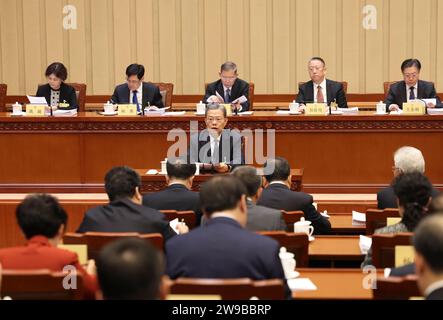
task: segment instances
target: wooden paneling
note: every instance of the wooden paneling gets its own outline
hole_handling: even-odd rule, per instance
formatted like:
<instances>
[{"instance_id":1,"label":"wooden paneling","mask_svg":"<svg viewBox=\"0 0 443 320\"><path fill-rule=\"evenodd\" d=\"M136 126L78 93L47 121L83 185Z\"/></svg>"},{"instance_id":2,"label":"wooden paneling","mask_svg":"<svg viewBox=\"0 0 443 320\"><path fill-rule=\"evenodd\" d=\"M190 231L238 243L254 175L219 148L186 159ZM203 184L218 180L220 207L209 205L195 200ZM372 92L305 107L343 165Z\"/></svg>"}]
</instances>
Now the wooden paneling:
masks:
<instances>
[{"instance_id":1,"label":"wooden paneling","mask_svg":"<svg viewBox=\"0 0 443 320\"><path fill-rule=\"evenodd\" d=\"M405 58L416 57L423 61L422 78L436 82L437 90L443 91L443 76L437 70L443 63L443 31L441 19L442 7L437 0L180 0L1 0L0 8L0 81L7 83L9 95L34 94L38 83L45 80L43 75L46 65L56 60L64 62L69 69L69 82L87 82L90 95L110 95L115 85L125 80L125 67L134 61L146 66L146 79L156 82L163 81L175 83L175 94L203 94L204 83L217 79L220 64L229 59L238 62L240 77L256 83L256 94L292 94L297 92L297 83L308 79L306 65L309 58L315 55L322 55L327 62L329 78L349 83L348 93L382 93L382 82L401 79L400 64ZM69 3L77 9L77 30L63 29L63 7ZM373 5L377 10L377 29L365 30L362 23L365 16L363 11L364 5Z\"/></svg>"}]
</instances>

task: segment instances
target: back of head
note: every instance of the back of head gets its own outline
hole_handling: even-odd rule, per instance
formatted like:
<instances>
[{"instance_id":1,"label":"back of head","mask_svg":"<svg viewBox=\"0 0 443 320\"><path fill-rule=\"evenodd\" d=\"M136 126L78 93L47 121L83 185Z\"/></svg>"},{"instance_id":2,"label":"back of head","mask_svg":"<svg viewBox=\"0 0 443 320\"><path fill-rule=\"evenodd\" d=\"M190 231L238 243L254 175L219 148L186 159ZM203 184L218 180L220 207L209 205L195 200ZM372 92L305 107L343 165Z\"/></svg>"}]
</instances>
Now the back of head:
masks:
<instances>
[{"instance_id":1,"label":"back of head","mask_svg":"<svg viewBox=\"0 0 443 320\"><path fill-rule=\"evenodd\" d=\"M290 175L290 167L289 163L285 158L281 157L277 157L273 159L269 159L265 162L264 169L264 175L266 179L269 183L275 181L286 181Z\"/></svg>"},{"instance_id":2,"label":"back of head","mask_svg":"<svg viewBox=\"0 0 443 320\"><path fill-rule=\"evenodd\" d=\"M417 228L413 238L413 244L416 251L421 255L422 255L432 272L436 274L443 274L443 215L433 215L423 220Z\"/></svg>"},{"instance_id":3,"label":"back of head","mask_svg":"<svg viewBox=\"0 0 443 320\"><path fill-rule=\"evenodd\" d=\"M232 175L238 178L245 186L247 191L247 195L248 197L252 197L256 195L262 184L262 177L257 174L257 172L256 168L249 166L239 166L241 167L237 167L233 172Z\"/></svg>"},{"instance_id":4,"label":"back of head","mask_svg":"<svg viewBox=\"0 0 443 320\"><path fill-rule=\"evenodd\" d=\"M123 165L122 167L115 167L108 172L105 177L105 189L111 202L116 200L132 198L135 195L137 187L140 187L141 183L141 179L138 173L132 169Z\"/></svg>"},{"instance_id":5,"label":"back of head","mask_svg":"<svg viewBox=\"0 0 443 320\"><path fill-rule=\"evenodd\" d=\"M401 171L401 173L407 173L416 171L424 174L425 168L425 161L421 151L413 147L405 146L400 148L395 152L394 157L394 163L395 167Z\"/></svg>"},{"instance_id":6,"label":"back of head","mask_svg":"<svg viewBox=\"0 0 443 320\"><path fill-rule=\"evenodd\" d=\"M429 207L429 214L443 214L443 193L440 193L439 195L432 199L431 203Z\"/></svg>"},{"instance_id":7,"label":"back of head","mask_svg":"<svg viewBox=\"0 0 443 320\"><path fill-rule=\"evenodd\" d=\"M421 173L417 172L412 172L410 173L402 174L395 178L393 182L393 186L394 192L398 199L399 205L404 208L404 211L402 221L410 232L414 230L422 218L426 215L430 197L431 198L432 186L428 178Z\"/></svg>"},{"instance_id":8,"label":"back of head","mask_svg":"<svg viewBox=\"0 0 443 320\"><path fill-rule=\"evenodd\" d=\"M242 182L237 178L233 176L218 176L220 177L215 177L206 182L201 186L200 193L200 200L201 206L206 215L209 217L216 212L221 212L234 209L236 208L243 195L247 193L246 189Z\"/></svg>"},{"instance_id":9,"label":"back of head","mask_svg":"<svg viewBox=\"0 0 443 320\"><path fill-rule=\"evenodd\" d=\"M160 292L161 280L164 270L163 259L159 251L146 241L134 238L120 239L104 247L96 261L98 279L103 295L104 299L115 300L154 300L160 298Z\"/></svg>"},{"instance_id":10,"label":"back of head","mask_svg":"<svg viewBox=\"0 0 443 320\"><path fill-rule=\"evenodd\" d=\"M194 176L196 171L196 164L190 164L185 160L178 158L174 159L168 159L167 163L166 164L167 175L172 179L185 180L187 180Z\"/></svg>"},{"instance_id":11,"label":"back of head","mask_svg":"<svg viewBox=\"0 0 443 320\"><path fill-rule=\"evenodd\" d=\"M137 64L132 64L128 66L126 70L126 75L128 78L135 75L140 80L144 77L145 73L145 69L143 65Z\"/></svg>"},{"instance_id":12,"label":"back of head","mask_svg":"<svg viewBox=\"0 0 443 320\"><path fill-rule=\"evenodd\" d=\"M50 195L44 194L28 195L16 208L16 215L18 223L26 238L29 239L35 236L44 236L48 238L53 238L57 235L61 225L66 226L68 217L64 209L60 205L57 199Z\"/></svg>"}]
</instances>

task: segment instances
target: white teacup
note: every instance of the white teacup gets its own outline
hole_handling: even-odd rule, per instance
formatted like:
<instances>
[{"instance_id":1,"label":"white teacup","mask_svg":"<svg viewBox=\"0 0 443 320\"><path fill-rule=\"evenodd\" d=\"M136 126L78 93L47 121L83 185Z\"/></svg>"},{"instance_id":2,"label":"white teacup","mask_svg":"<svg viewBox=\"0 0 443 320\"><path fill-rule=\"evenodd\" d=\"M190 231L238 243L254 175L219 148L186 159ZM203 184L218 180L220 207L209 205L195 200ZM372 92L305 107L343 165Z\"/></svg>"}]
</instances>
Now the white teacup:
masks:
<instances>
[{"instance_id":1,"label":"white teacup","mask_svg":"<svg viewBox=\"0 0 443 320\"><path fill-rule=\"evenodd\" d=\"M104 107L104 112L110 114L114 112L115 111L114 106L113 104L105 104Z\"/></svg>"},{"instance_id":2,"label":"white teacup","mask_svg":"<svg viewBox=\"0 0 443 320\"><path fill-rule=\"evenodd\" d=\"M297 113L299 110L299 104L294 102L295 103L290 103L289 105L289 109L290 113Z\"/></svg>"},{"instance_id":3,"label":"white teacup","mask_svg":"<svg viewBox=\"0 0 443 320\"><path fill-rule=\"evenodd\" d=\"M13 114L22 114L22 105L17 103L13 105L12 106L12 110Z\"/></svg>"},{"instance_id":4,"label":"white teacup","mask_svg":"<svg viewBox=\"0 0 443 320\"><path fill-rule=\"evenodd\" d=\"M295 270L296 265L296 261L294 257L294 254L286 251L286 248L282 247L280 251L279 255L286 278L288 279L291 278Z\"/></svg>"},{"instance_id":5,"label":"white teacup","mask_svg":"<svg viewBox=\"0 0 443 320\"><path fill-rule=\"evenodd\" d=\"M312 236L314 229L313 225L312 227L311 225L311 221L305 221L304 219L294 223L294 233L305 233L310 237Z\"/></svg>"},{"instance_id":6,"label":"white teacup","mask_svg":"<svg viewBox=\"0 0 443 320\"><path fill-rule=\"evenodd\" d=\"M206 110L206 104L199 102L201 103L196 104L196 112L199 114L204 114Z\"/></svg>"},{"instance_id":7,"label":"white teacup","mask_svg":"<svg viewBox=\"0 0 443 320\"><path fill-rule=\"evenodd\" d=\"M376 113L378 114L382 114L386 113L386 104L385 104L381 102L376 105Z\"/></svg>"}]
</instances>

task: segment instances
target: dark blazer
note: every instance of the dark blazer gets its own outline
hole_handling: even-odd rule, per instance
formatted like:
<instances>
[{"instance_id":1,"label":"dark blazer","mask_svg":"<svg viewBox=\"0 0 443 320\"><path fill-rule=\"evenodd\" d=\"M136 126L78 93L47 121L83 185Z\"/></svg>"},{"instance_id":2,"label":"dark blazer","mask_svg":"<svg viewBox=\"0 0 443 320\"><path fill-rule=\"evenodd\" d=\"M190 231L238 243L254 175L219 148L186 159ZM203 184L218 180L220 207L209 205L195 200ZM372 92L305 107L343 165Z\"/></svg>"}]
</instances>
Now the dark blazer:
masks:
<instances>
[{"instance_id":1,"label":"dark blazer","mask_svg":"<svg viewBox=\"0 0 443 320\"><path fill-rule=\"evenodd\" d=\"M403 277L409 275L415 274L415 265L414 263L410 263L400 267L394 268L392 268L390 273L389 276L392 277Z\"/></svg>"},{"instance_id":2,"label":"dark blazer","mask_svg":"<svg viewBox=\"0 0 443 320\"><path fill-rule=\"evenodd\" d=\"M60 87L60 104L64 101L69 104L69 108L65 108L68 109L74 109L78 108L78 105L76 93L74 88L62 82L61 86ZM45 84L38 87L36 94L37 97L45 97L45 98L47 102L49 106L50 104L51 88L49 84Z\"/></svg>"},{"instance_id":3,"label":"dark blazer","mask_svg":"<svg viewBox=\"0 0 443 320\"><path fill-rule=\"evenodd\" d=\"M443 288L439 288L430 293L426 298L426 300L443 300Z\"/></svg>"},{"instance_id":4,"label":"dark blazer","mask_svg":"<svg viewBox=\"0 0 443 320\"><path fill-rule=\"evenodd\" d=\"M196 213L196 221L198 226L201 220L202 214L200 206L199 193L188 190L184 185L178 184L172 184L162 191L145 194L143 197L143 205L152 208L159 210L169 210L186 211L191 210Z\"/></svg>"},{"instance_id":5,"label":"dark blazer","mask_svg":"<svg viewBox=\"0 0 443 320\"><path fill-rule=\"evenodd\" d=\"M231 89L231 102L244 95L248 100L242 104L242 111L248 111L250 103L249 100L249 83L241 79L237 78L233 85ZM203 101L204 103L208 103L207 100L210 96L215 95L217 91L223 99L225 95L222 81L221 79L209 84L208 83Z\"/></svg>"},{"instance_id":6,"label":"dark blazer","mask_svg":"<svg viewBox=\"0 0 443 320\"><path fill-rule=\"evenodd\" d=\"M314 228L314 234L328 234L331 230L331 225L328 219L322 216L318 213L313 205L313 198L311 195L301 192L295 192L290 190L286 185L280 184L272 184L265 188L256 204L280 210L291 211L296 211L300 210L304 212L304 216L306 220L311 221Z\"/></svg>"},{"instance_id":7,"label":"dark blazer","mask_svg":"<svg viewBox=\"0 0 443 320\"><path fill-rule=\"evenodd\" d=\"M209 219L205 225L191 231L166 243L166 250L167 273L173 280L180 277L199 278L249 278L254 280L277 279L285 279L283 268L279 256L279 246L278 242L270 238L243 229L238 222L230 218L219 217Z\"/></svg>"},{"instance_id":8,"label":"dark blazer","mask_svg":"<svg viewBox=\"0 0 443 320\"><path fill-rule=\"evenodd\" d=\"M329 106L335 99L337 104L339 108L347 108L347 102L346 95L344 91L342 83L326 79L327 103ZM314 94L313 81L311 80L299 86L299 91L296 99L297 103L312 103L314 100Z\"/></svg>"},{"instance_id":9,"label":"dark blazer","mask_svg":"<svg viewBox=\"0 0 443 320\"><path fill-rule=\"evenodd\" d=\"M391 85L388 93L384 103L386 104L387 112L389 112L389 106L392 104L397 104L401 110L403 103L407 102L406 89L406 85L405 81L399 81ZM417 99L421 99L436 98L437 102L436 107L441 108L443 105L440 100L436 93L435 87L434 87L433 83L425 81L419 80L418 85Z\"/></svg>"},{"instance_id":10,"label":"dark blazer","mask_svg":"<svg viewBox=\"0 0 443 320\"><path fill-rule=\"evenodd\" d=\"M77 231L78 233L93 232L136 232L141 234L154 233L161 233L165 241L176 235L169 225L169 222L165 220L164 215L158 211L135 203L128 199L123 200L116 200L106 205L93 208L87 211L81 224Z\"/></svg>"},{"instance_id":11,"label":"dark blazer","mask_svg":"<svg viewBox=\"0 0 443 320\"><path fill-rule=\"evenodd\" d=\"M392 186L390 186L380 190L377 194L377 205L378 209L394 208L398 208L397 199ZM439 190L433 188L431 193L432 199L440 194Z\"/></svg>"},{"instance_id":12,"label":"dark blazer","mask_svg":"<svg viewBox=\"0 0 443 320\"><path fill-rule=\"evenodd\" d=\"M225 162L233 167L244 164L244 158L241 141L241 135L232 130L224 129L222 132L219 147L219 162ZM206 129L197 134L191 135L189 154L190 163L211 163L211 149L209 131ZM200 151L203 153L202 157L200 157Z\"/></svg>"},{"instance_id":13,"label":"dark blazer","mask_svg":"<svg viewBox=\"0 0 443 320\"><path fill-rule=\"evenodd\" d=\"M287 227L280 210L273 209L258 205L251 201L247 199L247 208L248 212L246 229L252 231L286 231Z\"/></svg>"},{"instance_id":14,"label":"dark blazer","mask_svg":"<svg viewBox=\"0 0 443 320\"><path fill-rule=\"evenodd\" d=\"M143 82L142 93L142 106L145 107L149 104L152 106L156 106L160 108L164 108L161 94L158 87L151 83ZM113 94L111 98L111 102L118 104L129 104L133 101L129 101L130 97L130 93L128 85L125 83L117 86L116 87Z\"/></svg>"}]
</instances>

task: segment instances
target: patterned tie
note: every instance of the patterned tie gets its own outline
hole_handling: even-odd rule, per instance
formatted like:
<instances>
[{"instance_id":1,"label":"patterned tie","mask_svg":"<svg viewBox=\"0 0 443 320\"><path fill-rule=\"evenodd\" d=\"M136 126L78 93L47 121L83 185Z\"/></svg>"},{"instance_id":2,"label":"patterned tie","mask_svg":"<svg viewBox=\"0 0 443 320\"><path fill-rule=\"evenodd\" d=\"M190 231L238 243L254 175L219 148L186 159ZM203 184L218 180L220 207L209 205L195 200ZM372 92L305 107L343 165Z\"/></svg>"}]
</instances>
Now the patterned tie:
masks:
<instances>
[{"instance_id":1,"label":"patterned tie","mask_svg":"<svg viewBox=\"0 0 443 320\"><path fill-rule=\"evenodd\" d=\"M318 91L317 92L317 103L324 103L324 98L322 90L322 88L319 84L317 87Z\"/></svg>"},{"instance_id":2,"label":"patterned tie","mask_svg":"<svg viewBox=\"0 0 443 320\"><path fill-rule=\"evenodd\" d=\"M414 87L410 87L410 91L409 100L414 100L416 99L414 89L416 88Z\"/></svg>"},{"instance_id":3,"label":"patterned tie","mask_svg":"<svg viewBox=\"0 0 443 320\"><path fill-rule=\"evenodd\" d=\"M231 101L231 89L228 88L225 92L225 103L230 103Z\"/></svg>"},{"instance_id":4,"label":"patterned tie","mask_svg":"<svg viewBox=\"0 0 443 320\"><path fill-rule=\"evenodd\" d=\"M219 143L217 139L214 139L214 146L212 154L211 159L212 164L218 164L220 160L219 159Z\"/></svg>"},{"instance_id":5,"label":"patterned tie","mask_svg":"<svg viewBox=\"0 0 443 320\"><path fill-rule=\"evenodd\" d=\"M138 102L137 95L138 91L136 90L134 90L133 93L133 104L136 104L137 108L137 113L141 112L140 111L140 106Z\"/></svg>"}]
</instances>

